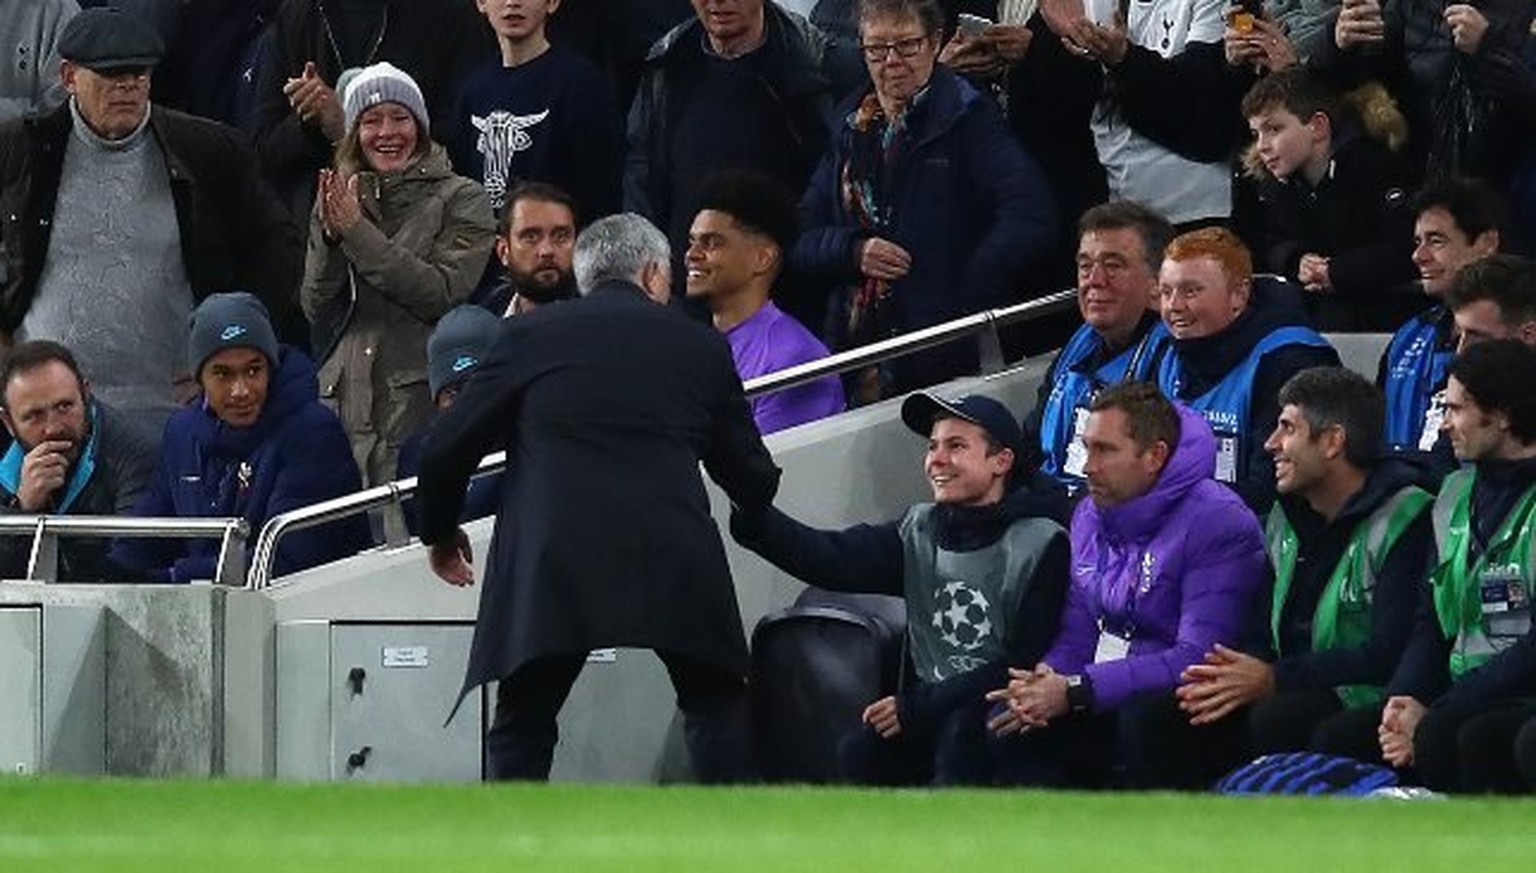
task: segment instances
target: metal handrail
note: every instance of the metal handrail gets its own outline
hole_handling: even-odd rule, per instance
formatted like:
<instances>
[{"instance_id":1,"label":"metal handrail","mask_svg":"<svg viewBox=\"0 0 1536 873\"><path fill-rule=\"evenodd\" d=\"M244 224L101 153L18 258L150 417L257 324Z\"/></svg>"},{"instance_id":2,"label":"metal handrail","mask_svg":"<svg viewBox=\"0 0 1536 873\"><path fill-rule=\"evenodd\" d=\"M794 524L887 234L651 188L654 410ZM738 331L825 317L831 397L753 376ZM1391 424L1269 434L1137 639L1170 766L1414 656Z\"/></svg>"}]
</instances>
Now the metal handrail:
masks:
<instances>
[{"instance_id":1,"label":"metal handrail","mask_svg":"<svg viewBox=\"0 0 1536 873\"><path fill-rule=\"evenodd\" d=\"M1004 365L997 328L1040 317L1067 307L1075 298L1075 290L1067 290L1001 309L989 310L812 361L748 381L744 387L749 398L924 350L975 335L981 344L982 373L994 373ZM417 477L410 477L270 517L259 533L252 556L247 588L261 590L271 586L271 573L277 541L288 533L344 519L356 514L395 505L415 493ZM505 467L506 452L488 454L477 467L476 476L498 472Z\"/></svg>"},{"instance_id":2,"label":"metal handrail","mask_svg":"<svg viewBox=\"0 0 1536 873\"><path fill-rule=\"evenodd\" d=\"M32 535L33 539L27 567L27 579L50 582L57 576L57 538L100 536L119 538L221 539L221 545L213 582L222 585L224 580L245 576L244 545L250 534L248 523L242 518L129 517L92 515L0 515L0 536Z\"/></svg>"}]
</instances>

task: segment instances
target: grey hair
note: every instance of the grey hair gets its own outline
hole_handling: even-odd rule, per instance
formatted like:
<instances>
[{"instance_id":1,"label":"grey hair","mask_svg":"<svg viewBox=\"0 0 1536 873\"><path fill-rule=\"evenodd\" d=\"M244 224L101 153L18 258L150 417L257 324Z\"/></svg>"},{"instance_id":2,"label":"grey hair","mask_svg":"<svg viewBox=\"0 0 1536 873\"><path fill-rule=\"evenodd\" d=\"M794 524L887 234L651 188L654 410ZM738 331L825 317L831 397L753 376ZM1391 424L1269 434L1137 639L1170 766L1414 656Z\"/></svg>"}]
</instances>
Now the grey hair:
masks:
<instances>
[{"instance_id":1,"label":"grey hair","mask_svg":"<svg viewBox=\"0 0 1536 873\"><path fill-rule=\"evenodd\" d=\"M638 284L642 273L647 266L656 265L670 274L671 252L667 237L646 218L634 213L622 213L605 217L592 223L579 234L573 251L573 270L579 291L584 296L601 284L617 281Z\"/></svg>"}]
</instances>

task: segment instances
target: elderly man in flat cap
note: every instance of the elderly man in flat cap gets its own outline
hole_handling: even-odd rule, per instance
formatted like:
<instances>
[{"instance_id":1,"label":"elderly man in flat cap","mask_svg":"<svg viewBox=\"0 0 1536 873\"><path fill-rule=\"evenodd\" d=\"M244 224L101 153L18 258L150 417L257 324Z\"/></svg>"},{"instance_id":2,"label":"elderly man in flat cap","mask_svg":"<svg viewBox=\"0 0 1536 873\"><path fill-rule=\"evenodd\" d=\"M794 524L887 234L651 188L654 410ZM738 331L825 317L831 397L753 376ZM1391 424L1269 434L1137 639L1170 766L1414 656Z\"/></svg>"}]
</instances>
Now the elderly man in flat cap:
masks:
<instances>
[{"instance_id":1,"label":"elderly man in flat cap","mask_svg":"<svg viewBox=\"0 0 1536 873\"><path fill-rule=\"evenodd\" d=\"M93 374L95 394L156 434L190 381L183 358L189 316L197 302L216 290L238 288L258 293L277 317L297 311L295 291L303 254L300 232L258 176L254 155L231 128L150 104L150 77L164 50L158 32L145 21L113 8L92 8L72 18L59 36L60 78L70 99L56 111L0 125L0 348L27 339L53 339L77 351L81 368Z\"/></svg>"}]
</instances>

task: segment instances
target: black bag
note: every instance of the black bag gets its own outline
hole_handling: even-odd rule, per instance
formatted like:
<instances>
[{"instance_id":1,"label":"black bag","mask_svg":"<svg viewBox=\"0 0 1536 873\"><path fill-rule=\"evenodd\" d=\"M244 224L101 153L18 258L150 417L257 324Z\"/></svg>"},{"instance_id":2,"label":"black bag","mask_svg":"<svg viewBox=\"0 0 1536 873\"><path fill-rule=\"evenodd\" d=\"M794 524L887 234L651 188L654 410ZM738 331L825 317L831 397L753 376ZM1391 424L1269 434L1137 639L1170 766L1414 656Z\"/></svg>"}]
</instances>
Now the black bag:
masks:
<instances>
[{"instance_id":1,"label":"black bag","mask_svg":"<svg viewBox=\"0 0 1536 873\"><path fill-rule=\"evenodd\" d=\"M899 685L906 625L904 600L883 595L841 594L808 587L792 606L762 618L752 632L750 686L759 767L764 780L817 783L836 780L838 774L837 745L844 735L859 727L862 709Z\"/></svg>"}]
</instances>

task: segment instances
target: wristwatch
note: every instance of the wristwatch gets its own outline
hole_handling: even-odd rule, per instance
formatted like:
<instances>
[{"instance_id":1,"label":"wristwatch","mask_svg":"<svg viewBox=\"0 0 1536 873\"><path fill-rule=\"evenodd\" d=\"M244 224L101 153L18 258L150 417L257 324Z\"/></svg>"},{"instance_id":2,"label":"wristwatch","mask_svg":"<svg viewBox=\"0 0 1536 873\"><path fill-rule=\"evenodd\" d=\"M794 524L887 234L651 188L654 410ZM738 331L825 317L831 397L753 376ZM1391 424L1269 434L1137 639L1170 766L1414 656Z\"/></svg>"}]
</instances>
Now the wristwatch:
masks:
<instances>
[{"instance_id":1,"label":"wristwatch","mask_svg":"<svg viewBox=\"0 0 1536 873\"><path fill-rule=\"evenodd\" d=\"M1075 714L1085 713L1092 709L1093 701L1093 690L1091 680L1086 675L1078 674L1064 676L1067 684L1067 701L1070 713Z\"/></svg>"}]
</instances>

